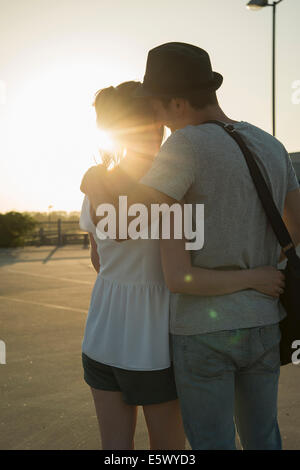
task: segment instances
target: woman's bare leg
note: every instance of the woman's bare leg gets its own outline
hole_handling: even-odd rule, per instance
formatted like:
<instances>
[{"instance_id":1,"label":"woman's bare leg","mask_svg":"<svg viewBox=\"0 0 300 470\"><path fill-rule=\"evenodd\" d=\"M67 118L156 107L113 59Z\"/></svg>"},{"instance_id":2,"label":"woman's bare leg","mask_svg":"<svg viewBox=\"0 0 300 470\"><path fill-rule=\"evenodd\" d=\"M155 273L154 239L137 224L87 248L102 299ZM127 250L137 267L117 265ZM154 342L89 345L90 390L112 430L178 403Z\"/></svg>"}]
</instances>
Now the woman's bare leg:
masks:
<instances>
[{"instance_id":1,"label":"woman's bare leg","mask_svg":"<svg viewBox=\"0 0 300 470\"><path fill-rule=\"evenodd\" d=\"M179 400L173 400L160 404L143 406L144 414L149 434L150 444L151 450L185 450L185 436L179 403Z\"/></svg>"},{"instance_id":2,"label":"woman's bare leg","mask_svg":"<svg viewBox=\"0 0 300 470\"><path fill-rule=\"evenodd\" d=\"M110 391L98 390L91 387L91 389L95 405L99 426L103 450L130 450L134 449L134 436L137 418L137 407L126 404L123 400L121 392L115 391Z\"/></svg>"}]
</instances>

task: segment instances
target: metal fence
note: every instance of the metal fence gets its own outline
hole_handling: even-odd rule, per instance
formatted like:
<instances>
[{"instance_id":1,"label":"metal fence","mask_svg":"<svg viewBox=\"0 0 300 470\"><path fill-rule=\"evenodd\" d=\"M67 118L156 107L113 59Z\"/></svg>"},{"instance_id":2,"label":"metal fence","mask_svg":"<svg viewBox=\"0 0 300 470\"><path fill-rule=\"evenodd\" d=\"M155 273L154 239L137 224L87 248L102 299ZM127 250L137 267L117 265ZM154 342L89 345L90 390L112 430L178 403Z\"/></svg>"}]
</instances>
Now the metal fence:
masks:
<instances>
[{"instance_id":1,"label":"metal fence","mask_svg":"<svg viewBox=\"0 0 300 470\"><path fill-rule=\"evenodd\" d=\"M85 233L80 230L78 221L67 221L59 219L56 221L38 222L35 231L26 241L26 245L32 245L39 246L44 245L63 246L69 244L81 244L85 247L89 247L89 240L88 233Z\"/></svg>"}]
</instances>

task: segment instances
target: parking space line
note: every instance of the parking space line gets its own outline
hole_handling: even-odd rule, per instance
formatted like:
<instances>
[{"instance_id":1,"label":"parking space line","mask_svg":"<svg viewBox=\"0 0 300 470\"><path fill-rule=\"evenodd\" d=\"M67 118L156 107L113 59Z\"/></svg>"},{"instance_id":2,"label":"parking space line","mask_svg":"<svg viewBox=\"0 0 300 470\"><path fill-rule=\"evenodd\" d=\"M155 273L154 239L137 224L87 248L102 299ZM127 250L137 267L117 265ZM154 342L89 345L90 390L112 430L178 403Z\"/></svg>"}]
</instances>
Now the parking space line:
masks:
<instances>
[{"instance_id":1,"label":"parking space line","mask_svg":"<svg viewBox=\"0 0 300 470\"><path fill-rule=\"evenodd\" d=\"M45 278L50 279L54 279L60 281L66 281L75 283L80 284L91 285L95 281L86 281L74 279L66 278L59 278L55 276L48 275L42 274L31 273L24 271L16 270L9 268L2 268L3 270L4 271L16 274L28 275L29 276Z\"/></svg>"},{"instance_id":2,"label":"parking space line","mask_svg":"<svg viewBox=\"0 0 300 470\"><path fill-rule=\"evenodd\" d=\"M64 306L57 305L53 304L49 304L26 300L14 298L8 296L4 296L0 295L0 299L8 300L11 301L15 302L24 303L35 305L43 307L64 310L74 311L82 313L86 313L85 309L80 309Z\"/></svg>"}]
</instances>

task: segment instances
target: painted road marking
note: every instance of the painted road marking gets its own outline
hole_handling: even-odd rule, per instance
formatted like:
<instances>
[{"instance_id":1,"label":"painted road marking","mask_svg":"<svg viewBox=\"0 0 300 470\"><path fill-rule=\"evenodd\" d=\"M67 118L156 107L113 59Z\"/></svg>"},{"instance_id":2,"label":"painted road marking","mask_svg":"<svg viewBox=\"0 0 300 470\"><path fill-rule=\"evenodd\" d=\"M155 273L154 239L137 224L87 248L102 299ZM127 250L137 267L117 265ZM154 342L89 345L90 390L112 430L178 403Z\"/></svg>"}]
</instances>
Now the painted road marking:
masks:
<instances>
[{"instance_id":1,"label":"painted road marking","mask_svg":"<svg viewBox=\"0 0 300 470\"><path fill-rule=\"evenodd\" d=\"M7 296L1 296L0 294L0 299L8 300L10 301L22 303L25 303L39 306L44 307L57 309L64 310L74 311L82 313L86 313L84 309L78 309L70 307L57 305L53 304L39 303L40 302L31 301L20 299L14 298Z\"/></svg>"},{"instance_id":2,"label":"painted road marking","mask_svg":"<svg viewBox=\"0 0 300 470\"><path fill-rule=\"evenodd\" d=\"M46 278L50 279L54 279L60 281L66 281L75 283L80 284L90 285L93 284L94 281L86 281L73 279L65 278L59 278L55 276L48 275L42 274L31 273L24 271L15 270L8 268L2 268L3 271L5 271L16 274L28 275L29 276Z\"/></svg>"}]
</instances>

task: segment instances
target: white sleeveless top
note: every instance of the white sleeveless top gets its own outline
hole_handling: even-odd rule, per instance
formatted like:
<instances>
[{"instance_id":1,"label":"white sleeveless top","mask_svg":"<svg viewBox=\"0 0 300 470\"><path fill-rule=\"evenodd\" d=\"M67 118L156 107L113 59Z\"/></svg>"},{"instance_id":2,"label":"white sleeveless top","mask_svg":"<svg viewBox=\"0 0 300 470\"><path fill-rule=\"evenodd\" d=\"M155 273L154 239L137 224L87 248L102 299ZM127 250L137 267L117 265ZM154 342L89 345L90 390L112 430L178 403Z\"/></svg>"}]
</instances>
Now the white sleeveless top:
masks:
<instances>
[{"instance_id":1,"label":"white sleeveless top","mask_svg":"<svg viewBox=\"0 0 300 470\"><path fill-rule=\"evenodd\" d=\"M80 228L93 234L100 260L100 271L97 277L92 293L82 346L82 351L92 359L105 364L128 370L158 370L170 367L169 324L169 305L170 293L164 282L160 256L159 240L146 240L142 239L119 242L110 239L102 240L97 237L96 228L90 217L89 201L86 196L83 202L80 220Z\"/></svg>"}]
</instances>

